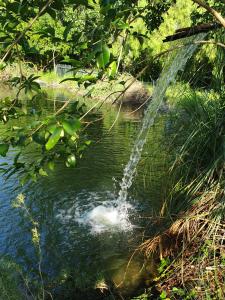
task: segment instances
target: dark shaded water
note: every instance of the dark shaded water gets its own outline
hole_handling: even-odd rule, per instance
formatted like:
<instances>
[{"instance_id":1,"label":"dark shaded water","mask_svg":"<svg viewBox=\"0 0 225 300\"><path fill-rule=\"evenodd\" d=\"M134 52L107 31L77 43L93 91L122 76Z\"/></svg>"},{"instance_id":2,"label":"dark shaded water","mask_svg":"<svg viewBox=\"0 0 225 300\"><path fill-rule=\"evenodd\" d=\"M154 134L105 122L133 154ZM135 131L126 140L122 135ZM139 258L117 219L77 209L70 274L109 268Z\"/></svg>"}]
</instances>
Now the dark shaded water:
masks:
<instances>
[{"instance_id":1,"label":"dark shaded water","mask_svg":"<svg viewBox=\"0 0 225 300\"><path fill-rule=\"evenodd\" d=\"M114 280L117 284L122 279L128 259L141 240L143 231L148 222L147 216L152 216L159 211L163 193L162 187L165 176L165 167L167 154L160 144L164 131L164 117L160 114L150 131L137 172L137 177L129 193L128 203L133 208L128 210L129 218L117 228L111 227L106 230L96 230L95 225L85 222L86 213L95 207L106 202L113 203L117 198L124 167L129 158L132 147L139 128L142 112L131 114L132 108L126 108L120 114L118 121L113 128L109 131L117 115L117 107L105 106L99 111L95 112L101 120L92 124L88 129L88 134L93 143L75 169L68 169L62 162L58 162L55 171L51 172L48 177L41 178L37 183L31 183L23 188L18 187L19 178L13 177L6 181L0 176L0 253L1 257L10 256L28 273L31 278L39 279L38 268L38 257L32 244L30 231L31 225L28 218L21 210L12 208L12 202L21 191L26 196L26 204L34 220L39 223L41 236L42 270L44 280L52 283L67 280L69 274L73 274L73 281L80 289L93 286L104 278ZM63 100L69 96L62 91L56 94L49 90L48 110L54 107L53 99ZM127 276L131 277L142 267L138 262L134 262ZM37 155L36 150L32 148L26 157ZM5 159L9 161L13 159L13 152ZM1 157L1 162L5 161Z\"/></svg>"}]
</instances>

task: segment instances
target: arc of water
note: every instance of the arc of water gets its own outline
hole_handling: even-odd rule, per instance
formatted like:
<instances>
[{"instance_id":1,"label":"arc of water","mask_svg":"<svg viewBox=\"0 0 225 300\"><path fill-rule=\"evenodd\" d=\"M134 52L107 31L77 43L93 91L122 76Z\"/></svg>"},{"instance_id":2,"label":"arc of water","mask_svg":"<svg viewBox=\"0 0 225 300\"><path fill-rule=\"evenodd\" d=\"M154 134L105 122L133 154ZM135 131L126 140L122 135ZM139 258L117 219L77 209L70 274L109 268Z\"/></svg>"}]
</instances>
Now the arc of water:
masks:
<instances>
[{"instance_id":1,"label":"arc of water","mask_svg":"<svg viewBox=\"0 0 225 300\"><path fill-rule=\"evenodd\" d=\"M174 81L179 70L182 70L185 66L188 60L192 55L197 48L197 44L190 43L179 50L170 64L166 65L161 75L157 81L148 107L145 112L141 128L138 135L132 150L129 161L126 166L124 170L124 174L121 182L118 200L120 202L126 201L128 193L128 191L132 184L137 165L141 157L142 151L147 138L147 134L150 127L153 125L155 118L162 103L167 89L170 84ZM194 42L203 39L206 34L204 33L198 35L194 38Z\"/></svg>"}]
</instances>

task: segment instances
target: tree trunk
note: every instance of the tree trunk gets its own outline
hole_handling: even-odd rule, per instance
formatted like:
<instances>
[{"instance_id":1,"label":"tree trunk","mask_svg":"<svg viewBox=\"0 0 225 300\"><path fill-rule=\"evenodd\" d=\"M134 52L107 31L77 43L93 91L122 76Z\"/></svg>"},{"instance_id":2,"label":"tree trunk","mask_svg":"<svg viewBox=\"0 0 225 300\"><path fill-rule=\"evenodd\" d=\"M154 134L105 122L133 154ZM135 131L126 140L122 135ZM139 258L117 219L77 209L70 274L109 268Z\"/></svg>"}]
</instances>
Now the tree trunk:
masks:
<instances>
[{"instance_id":1,"label":"tree trunk","mask_svg":"<svg viewBox=\"0 0 225 300\"><path fill-rule=\"evenodd\" d=\"M55 58L55 50L53 50L53 59L52 57L53 63L54 73L57 73L56 63Z\"/></svg>"}]
</instances>

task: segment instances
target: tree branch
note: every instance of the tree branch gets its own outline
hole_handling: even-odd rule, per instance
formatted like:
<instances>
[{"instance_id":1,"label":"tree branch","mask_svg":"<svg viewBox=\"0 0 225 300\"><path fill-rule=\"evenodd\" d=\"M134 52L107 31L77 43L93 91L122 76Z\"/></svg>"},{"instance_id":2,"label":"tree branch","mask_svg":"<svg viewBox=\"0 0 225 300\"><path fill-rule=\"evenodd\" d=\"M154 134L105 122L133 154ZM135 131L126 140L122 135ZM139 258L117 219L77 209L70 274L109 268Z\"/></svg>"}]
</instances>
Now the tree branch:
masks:
<instances>
[{"instance_id":1,"label":"tree branch","mask_svg":"<svg viewBox=\"0 0 225 300\"><path fill-rule=\"evenodd\" d=\"M225 29L225 20L223 16L217 11L204 2L205 1L199 0L192 0L192 1L205 9L219 21L219 24L220 22Z\"/></svg>"},{"instance_id":2,"label":"tree branch","mask_svg":"<svg viewBox=\"0 0 225 300\"><path fill-rule=\"evenodd\" d=\"M196 44L211 44L222 47L223 48L225 48L225 44L223 44L223 43L210 40L204 40L200 41L193 42Z\"/></svg>"},{"instance_id":3,"label":"tree branch","mask_svg":"<svg viewBox=\"0 0 225 300\"><path fill-rule=\"evenodd\" d=\"M166 37L163 41L164 42L168 42L192 36L202 32L209 32L210 30L214 30L221 27L221 24L215 23L210 23L208 24L200 24L196 26L189 27L183 28L178 29L174 34Z\"/></svg>"}]
</instances>

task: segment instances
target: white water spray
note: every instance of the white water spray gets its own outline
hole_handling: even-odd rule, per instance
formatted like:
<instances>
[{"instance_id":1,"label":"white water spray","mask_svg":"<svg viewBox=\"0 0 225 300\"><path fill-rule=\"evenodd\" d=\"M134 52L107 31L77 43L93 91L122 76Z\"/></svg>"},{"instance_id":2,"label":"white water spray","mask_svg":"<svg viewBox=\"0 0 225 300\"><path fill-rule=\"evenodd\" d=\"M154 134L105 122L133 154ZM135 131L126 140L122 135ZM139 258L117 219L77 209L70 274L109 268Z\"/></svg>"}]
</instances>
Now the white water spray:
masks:
<instances>
[{"instance_id":1,"label":"white water spray","mask_svg":"<svg viewBox=\"0 0 225 300\"><path fill-rule=\"evenodd\" d=\"M103 203L89 211L79 219L79 224L89 225L91 228L91 232L95 234L100 233L107 231L115 232L120 231L129 231L132 229L132 225L129 219L129 215L128 211L132 210L132 206L127 203L124 205L120 205L110 202L107 206Z\"/></svg>"},{"instance_id":2,"label":"white water spray","mask_svg":"<svg viewBox=\"0 0 225 300\"><path fill-rule=\"evenodd\" d=\"M147 109L146 109L141 129L140 130L131 153L130 159L124 170L124 174L120 185L121 187L118 199L118 203L122 203L126 201L128 193L128 189L131 187L136 169L137 166L141 157L142 151L147 138L147 134L149 129L153 124L158 111L163 101L166 91L168 87L175 79L178 72L184 68L188 60L196 49L198 45L193 43L183 47L179 50L171 63L165 67L161 75L157 81L153 91L152 98ZM197 35L194 40L195 42L205 37L205 33Z\"/></svg>"},{"instance_id":3,"label":"white water spray","mask_svg":"<svg viewBox=\"0 0 225 300\"><path fill-rule=\"evenodd\" d=\"M132 225L129 219L129 213L132 209L132 205L127 202L120 205L118 203L115 199L115 194L108 192L88 192L84 190L76 195L74 200L74 204L67 209L58 208L56 217L60 220L62 225L62 229L69 228L71 229L71 225L75 220L78 225L83 226L87 226L92 234L97 234L108 231L113 232L129 231L132 229Z\"/></svg>"}]
</instances>

